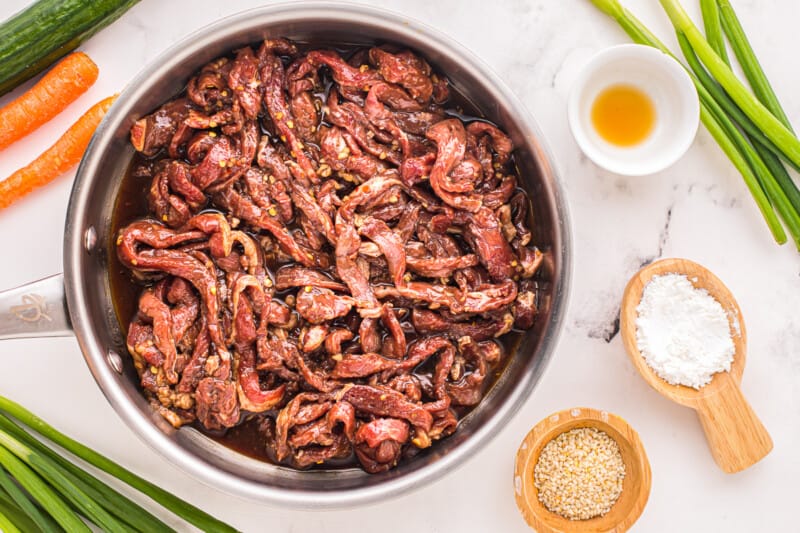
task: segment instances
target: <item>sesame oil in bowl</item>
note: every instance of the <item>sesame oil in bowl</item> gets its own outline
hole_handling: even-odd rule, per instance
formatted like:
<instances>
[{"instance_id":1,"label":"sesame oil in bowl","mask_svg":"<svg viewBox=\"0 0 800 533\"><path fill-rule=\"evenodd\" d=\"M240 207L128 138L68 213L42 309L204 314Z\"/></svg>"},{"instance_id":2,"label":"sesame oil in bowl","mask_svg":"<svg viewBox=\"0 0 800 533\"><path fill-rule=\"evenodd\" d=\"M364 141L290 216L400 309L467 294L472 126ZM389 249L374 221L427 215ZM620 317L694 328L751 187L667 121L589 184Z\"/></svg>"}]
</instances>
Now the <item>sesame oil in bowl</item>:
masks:
<instances>
[{"instance_id":1,"label":"sesame oil in bowl","mask_svg":"<svg viewBox=\"0 0 800 533\"><path fill-rule=\"evenodd\" d=\"M634 85L628 84L614 84L601 91L594 100L591 110L591 122L598 135L606 141L617 146L626 147L634 146L643 142L650 136L654 129L657 118L656 108L651 98L643 91Z\"/></svg>"},{"instance_id":2,"label":"sesame oil in bowl","mask_svg":"<svg viewBox=\"0 0 800 533\"><path fill-rule=\"evenodd\" d=\"M573 84L568 103L568 117L570 128L578 145L587 157L600 167L620 175L639 176L654 174L670 166L682 156L692 143L699 123L699 100L695 86L683 66L672 57L654 48L635 44L624 44L605 49L594 56L583 69Z\"/></svg>"}]
</instances>

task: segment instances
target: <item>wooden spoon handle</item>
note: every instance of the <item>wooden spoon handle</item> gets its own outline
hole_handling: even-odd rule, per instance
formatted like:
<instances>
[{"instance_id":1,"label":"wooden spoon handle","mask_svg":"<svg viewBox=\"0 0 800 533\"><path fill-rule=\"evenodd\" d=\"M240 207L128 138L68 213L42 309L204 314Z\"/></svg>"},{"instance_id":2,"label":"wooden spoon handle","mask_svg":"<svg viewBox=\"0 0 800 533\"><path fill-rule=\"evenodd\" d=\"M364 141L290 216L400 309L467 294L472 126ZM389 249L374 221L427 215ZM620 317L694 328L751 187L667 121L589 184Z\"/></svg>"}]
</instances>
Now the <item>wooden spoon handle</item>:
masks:
<instances>
[{"instance_id":1,"label":"wooden spoon handle","mask_svg":"<svg viewBox=\"0 0 800 533\"><path fill-rule=\"evenodd\" d=\"M713 457L722 470L728 473L734 473L746 469L760 460L772 450L773 444L771 437L743 395L737 383L731 379L729 385L721 388L716 394L701 398L697 406L697 411L708 441Z\"/></svg>"}]
</instances>

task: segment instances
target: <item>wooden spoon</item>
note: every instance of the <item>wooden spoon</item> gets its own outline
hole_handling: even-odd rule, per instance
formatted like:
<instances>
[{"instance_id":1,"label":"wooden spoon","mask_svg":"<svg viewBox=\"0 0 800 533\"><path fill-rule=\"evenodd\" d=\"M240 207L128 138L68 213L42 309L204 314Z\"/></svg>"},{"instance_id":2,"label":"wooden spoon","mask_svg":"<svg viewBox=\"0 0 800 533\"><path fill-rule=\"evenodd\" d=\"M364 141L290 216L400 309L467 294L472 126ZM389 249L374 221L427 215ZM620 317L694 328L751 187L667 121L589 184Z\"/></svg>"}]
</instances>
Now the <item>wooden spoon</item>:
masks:
<instances>
[{"instance_id":1,"label":"wooden spoon","mask_svg":"<svg viewBox=\"0 0 800 533\"><path fill-rule=\"evenodd\" d=\"M740 308L728 288L712 273L700 265L686 259L670 258L655 262L640 270L629 282L625 290L621 307L620 330L625 347L636 368L649 384L660 393L678 403L696 410L706 435L711 452L719 467L725 472L734 473L750 467L769 453L773 447L772 439L741 392L740 385L746 357L746 331ZM730 371L714 374L710 383L698 390L690 387L669 384L661 378L648 365L638 349L636 338L636 326L637 310L644 288L653 276L672 273L685 275L695 287L704 289L721 304L728 316L735 352Z\"/></svg>"}]
</instances>

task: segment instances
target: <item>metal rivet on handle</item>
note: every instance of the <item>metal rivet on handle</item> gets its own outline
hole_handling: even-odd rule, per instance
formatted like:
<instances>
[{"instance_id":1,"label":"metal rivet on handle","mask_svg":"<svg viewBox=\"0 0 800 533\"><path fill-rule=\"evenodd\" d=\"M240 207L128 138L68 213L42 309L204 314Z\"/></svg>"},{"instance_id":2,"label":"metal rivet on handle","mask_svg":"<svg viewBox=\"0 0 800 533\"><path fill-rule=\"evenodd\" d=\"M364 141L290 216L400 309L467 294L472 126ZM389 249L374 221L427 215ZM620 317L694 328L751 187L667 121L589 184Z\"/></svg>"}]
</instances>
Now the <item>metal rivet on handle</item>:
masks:
<instances>
[{"instance_id":1,"label":"metal rivet on handle","mask_svg":"<svg viewBox=\"0 0 800 533\"><path fill-rule=\"evenodd\" d=\"M117 373L122 374L123 370L123 362L121 357L118 353L113 350L109 350L107 354L107 360L112 369L116 371Z\"/></svg>"},{"instance_id":2,"label":"metal rivet on handle","mask_svg":"<svg viewBox=\"0 0 800 533\"><path fill-rule=\"evenodd\" d=\"M97 236L96 231L92 225L85 231L84 238L84 246L87 251L91 252L94 248L97 242Z\"/></svg>"}]
</instances>

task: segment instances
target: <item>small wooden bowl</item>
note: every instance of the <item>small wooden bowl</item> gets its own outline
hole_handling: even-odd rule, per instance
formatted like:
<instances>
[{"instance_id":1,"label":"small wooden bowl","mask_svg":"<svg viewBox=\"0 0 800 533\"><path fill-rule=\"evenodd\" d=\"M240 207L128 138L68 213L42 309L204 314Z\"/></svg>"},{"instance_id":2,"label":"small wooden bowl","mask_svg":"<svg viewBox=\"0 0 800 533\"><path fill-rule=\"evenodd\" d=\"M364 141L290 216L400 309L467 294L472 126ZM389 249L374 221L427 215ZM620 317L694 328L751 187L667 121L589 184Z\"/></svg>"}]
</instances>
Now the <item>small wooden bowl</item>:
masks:
<instances>
[{"instance_id":1,"label":"small wooden bowl","mask_svg":"<svg viewBox=\"0 0 800 533\"><path fill-rule=\"evenodd\" d=\"M574 408L555 413L539 422L527 435L519 447L515 462L514 485L516 503L527 523L539 533L578 533L623 532L628 530L640 516L648 500L651 486L651 472L648 459L638 434L627 422L617 415L589 408ZM583 427L595 428L604 432L616 441L620 450L626 471L621 495L609 512L602 516L586 520L570 520L550 511L540 502L534 482L534 469L544 446L554 438L567 431Z\"/></svg>"}]
</instances>

